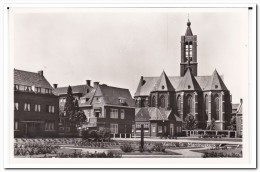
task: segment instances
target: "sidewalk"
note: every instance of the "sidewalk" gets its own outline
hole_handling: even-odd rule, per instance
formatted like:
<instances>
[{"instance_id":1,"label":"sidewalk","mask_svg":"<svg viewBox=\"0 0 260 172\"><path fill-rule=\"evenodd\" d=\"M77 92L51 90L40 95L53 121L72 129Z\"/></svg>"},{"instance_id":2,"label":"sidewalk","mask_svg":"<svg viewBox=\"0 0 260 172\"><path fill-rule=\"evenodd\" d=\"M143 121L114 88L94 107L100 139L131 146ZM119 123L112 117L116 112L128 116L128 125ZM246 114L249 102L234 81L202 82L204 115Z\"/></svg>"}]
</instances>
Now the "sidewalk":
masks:
<instances>
[{"instance_id":1,"label":"sidewalk","mask_svg":"<svg viewBox=\"0 0 260 172\"><path fill-rule=\"evenodd\" d=\"M203 141L205 140L190 140L181 138L179 139L164 139L148 138L144 138L144 141L149 141L166 142L179 142L196 143L200 143L217 144L237 144L242 145L242 142L230 141L222 141L212 140L214 141L207 140ZM134 141L140 141L140 138L113 138L113 140L117 140Z\"/></svg>"}]
</instances>

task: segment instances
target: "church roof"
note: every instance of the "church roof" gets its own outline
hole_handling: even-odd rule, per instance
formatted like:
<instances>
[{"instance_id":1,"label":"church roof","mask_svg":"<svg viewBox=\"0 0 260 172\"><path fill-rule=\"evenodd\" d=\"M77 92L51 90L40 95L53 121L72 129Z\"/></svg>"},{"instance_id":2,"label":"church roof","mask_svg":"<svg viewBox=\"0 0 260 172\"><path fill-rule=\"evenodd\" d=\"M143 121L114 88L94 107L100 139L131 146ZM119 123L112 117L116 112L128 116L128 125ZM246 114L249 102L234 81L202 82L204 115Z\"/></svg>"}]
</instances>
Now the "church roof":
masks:
<instances>
[{"instance_id":1,"label":"church roof","mask_svg":"<svg viewBox=\"0 0 260 172\"><path fill-rule=\"evenodd\" d=\"M181 91L196 90L201 90L201 89L197 81L194 76L191 72L190 68L189 67L181 81L180 82L179 86L177 87L177 91Z\"/></svg>"},{"instance_id":2,"label":"church roof","mask_svg":"<svg viewBox=\"0 0 260 172\"><path fill-rule=\"evenodd\" d=\"M164 71L163 71L161 75L158 79L152 91L173 91L175 90L170 81L168 77Z\"/></svg>"},{"instance_id":3,"label":"church roof","mask_svg":"<svg viewBox=\"0 0 260 172\"><path fill-rule=\"evenodd\" d=\"M205 90L228 90L219 74L218 74L217 70L215 70L212 75L205 88Z\"/></svg>"},{"instance_id":4,"label":"church roof","mask_svg":"<svg viewBox=\"0 0 260 172\"><path fill-rule=\"evenodd\" d=\"M148 96L153 89L155 85L158 80L159 77L141 77L138 87L135 93L135 96ZM210 75L208 76L195 76L195 78L200 86L201 89L204 90L207 84L211 77ZM179 85L183 77L179 76L170 76L168 77L173 87L173 88L177 88Z\"/></svg>"},{"instance_id":5,"label":"church roof","mask_svg":"<svg viewBox=\"0 0 260 172\"><path fill-rule=\"evenodd\" d=\"M193 34L190 26L191 24L191 23L188 19L187 26L188 26L186 30L185 36L193 36Z\"/></svg>"}]
</instances>

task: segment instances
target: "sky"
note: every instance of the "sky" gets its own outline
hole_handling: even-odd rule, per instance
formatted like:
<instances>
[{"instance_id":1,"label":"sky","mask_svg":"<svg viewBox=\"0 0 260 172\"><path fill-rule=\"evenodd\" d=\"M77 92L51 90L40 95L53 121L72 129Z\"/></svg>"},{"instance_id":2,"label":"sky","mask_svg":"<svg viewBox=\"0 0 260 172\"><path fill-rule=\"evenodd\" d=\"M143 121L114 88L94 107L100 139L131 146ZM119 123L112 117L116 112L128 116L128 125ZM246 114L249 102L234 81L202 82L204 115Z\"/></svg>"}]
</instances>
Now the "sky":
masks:
<instances>
[{"instance_id":1,"label":"sky","mask_svg":"<svg viewBox=\"0 0 260 172\"><path fill-rule=\"evenodd\" d=\"M180 76L180 55L181 49L180 44L181 36L185 34L189 17L193 34L197 35L198 43L197 51L198 69L198 76L211 75L215 69L224 77L224 81L232 95L234 103L238 103L240 98L247 94L248 45L248 17L247 9L237 8L207 8L202 9L198 8L166 8L162 9L158 8L121 8L114 9L80 8L11 8L9 13L10 55L13 60L11 64L14 68L34 72L44 70L44 75L51 84L57 84L63 86L85 84L87 80L122 88L128 88L133 96L137 88L141 76L159 76L164 70L168 76Z\"/></svg>"}]
</instances>

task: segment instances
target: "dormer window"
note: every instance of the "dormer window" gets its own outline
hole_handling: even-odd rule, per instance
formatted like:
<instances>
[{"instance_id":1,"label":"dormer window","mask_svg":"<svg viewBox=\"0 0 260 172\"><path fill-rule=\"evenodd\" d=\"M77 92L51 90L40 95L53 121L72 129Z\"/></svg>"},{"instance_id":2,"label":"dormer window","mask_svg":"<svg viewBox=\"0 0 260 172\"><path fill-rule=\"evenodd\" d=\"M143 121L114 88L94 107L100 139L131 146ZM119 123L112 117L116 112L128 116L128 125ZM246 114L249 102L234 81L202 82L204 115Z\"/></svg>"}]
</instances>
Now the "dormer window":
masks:
<instances>
[{"instance_id":1,"label":"dormer window","mask_svg":"<svg viewBox=\"0 0 260 172\"><path fill-rule=\"evenodd\" d=\"M100 97L96 97L96 101L97 103L101 103L101 98Z\"/></svg>"},{"instance_id":2,"label":"dormer window","mask_svg":"<svg viewBox=\"0 0 260 172\"><path fill-rule=\"evenodd\" d=\"M82 105L84 103L86 103L86 99L84 98L82 99L81 100Z\"/></svg>"},{"instance_id":3,"label":"dormer window","mask_svg":"<svg viewBox=\"0 0 260 172\"><path fill-rule=\"evenodd\" d=\"M24 91L31 92L29 91L33 91L32 90L31 86L25 86L24 89Z\"/></svg>"},{"instance_id":4,"label":"dormer window","mask_svg":"<svg viewBox=\"0 0 260 172\"><path fill-rule=\"evenodd\" d=\"M218 85L215 85L216 90L218 87Z\"/></svg>"},{"instance_id":5,"label":"dormer window","mask_svg":"<svg viewBox=\"0 0 260 172\"><path fill-rule=\"evenodd\" d=\"M125 102L125 98L119 98L119 102L122 104L126 103Z\"/></svg>"},{"instance_id":6,"label":"dormer window","mask_svg":"<svg viewBox=\"0 0 260 172\"><path fill-rule=\"evenodd\" d=\"M41 88L40 87L36 87L36 91L37 93L41 93Z\"/></svg>"},{"instance_id":7,"label":"dormer window","mask_svg":"<svg viewBox=\"0 0 260 172\"><path fill-rule=\"evenodd\" d=\"M192 88L190 87L192 86L188 85L188 89Z\"/></svg>"},{"instance_id":8,"label":"dormer window","mask_svg":"<svg viewBox=\"0 0 260 172\"><path fill-rule=\"evenodd\" d=\"M165 88L163 84L162 89L164 89Z\"/></svg>"}]
</instances>

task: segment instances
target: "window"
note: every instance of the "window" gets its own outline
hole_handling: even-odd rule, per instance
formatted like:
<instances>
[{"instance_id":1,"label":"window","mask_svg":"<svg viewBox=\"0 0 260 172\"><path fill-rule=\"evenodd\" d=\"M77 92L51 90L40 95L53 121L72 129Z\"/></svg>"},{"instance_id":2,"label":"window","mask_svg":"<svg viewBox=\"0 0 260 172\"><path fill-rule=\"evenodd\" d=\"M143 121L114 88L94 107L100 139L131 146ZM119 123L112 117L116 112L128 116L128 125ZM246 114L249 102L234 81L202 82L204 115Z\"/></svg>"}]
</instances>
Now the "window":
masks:
<instances>
[{"instance_id":1,"label":"window","mask_svg":"<svg viewBox=\"0 0 260 172\"><path fill-rule=\"evenodd\" d=\"M152 132L156 132L156 126L152 126Z\"/></svg>"},{"instance_id":2,"label":"window","mask_svg":"<svg viewBox=\"0 0 260 172\"><path fill-rule=\"evenodd\" d=\"M110 130L112 134L118 134L118 124L115 124L111 123L110 126Z\"/></svg>"},{"instance_id":3,"label":"window","mask_svg":"<svg viewBox=\"0 0 260 172\"><path fill-rule=\"evenodd\" d=\"M187 114L191 114L192 112L192 96L190 95L188 95L187 100Z\"/></svg>"},{"instance_id":4,"label":"window","mask_svg":"<svg viewBox=\"0 0 260 172\"><path fill-rule=\"evenodd\" d=\"M17 121L14 123L14 130L19 130L19 125Z\"/></svg>"},{"instance_id":5,"label":"window","mask_svg":"<svg viewBox=\"0 0 260 172\"><path fill-rule=\"evenodd\" d=\"M180 116L181 112L181 96L178 96L177 101L177 107L178 113Z\"/></svg>"},{"instance_id":6,"label":"window","mask_svg":"<svg viewBox=\"0 0 260 172\"><path fill-rule=\"evenodd\" d=\"M205 95L205 102L204 103L205 107L206 117L208 114L208 103L209 105L208 100L208 95Z\"/></svg>"},{"instance_id":7,"label":"window","mask_svg":"<svg viewBox=\"0 0 260 172\"><path fill-rule=\"evenodd\" d=\"M17 91L19 90L19 85L15 84L14 86L14 90Z\"/></svg>"},{"instance_id":8,"label":"window","mask_svg":"<svg viewBox=\"0 0 260 172\"><path fill-rule=\"evenodd\" d=\"M83 104L86 103L86 99L84 98L82 99L81 100L82 105Z\"/></svg>"},{"instance_id":9,"label":"window","mask_svg":"<svg viewBox=\"0 0 260 172\"><path fill-rule=\"evenodd\" d=\"M24 111L30 111L30 104L29 103L25 103L24 106Z\"/></svg>"},{"instance_id":10,"label":"window","mask_svg":"<svg viewBox=\"0 0 260 172\"><path fill-rule=\"evenodd\" d=\"M33 91L32 90L31 86L24 86L24 91L31 92L29 91Z\"/></svg>"},{"instance_id":11,"label":"window","mask_svg":"<svg viewBox=\"0 0 260 172\"><path fill-rule=\"evenodd\" d=\"M144 124L144 128L149 128L149 124Z\"/></svg>"},{"instance_id":12,"label":"window","mask_svg":"<svg viewBox=\"0 0 260 172\"><path fill-rule=\"evenodd\" d=\"M41 105L37 104L35 104L35 112L40 112L41 108Z\"/></svg>"},{"instance_id":13,"label":"window","mask_svg":"<svg viewBox=\"0 0 260 172\"><path fill-rule=\"evenodd\" d=\"M125 111L126 110L122 109L120 111L120 117L121 119L125 119Z\"/></svg>"},{"instance_id":14,"label":"window","mask_svg":"<svg viewBox=\"0 0 260 172\"><path fill-rule=\"evenodd\" d=\"M45 125L45 131L54 131L54 122L46 122Z\"/></svg>"},{"instance_id":15,"label":"window","mask_svg":"<svg viewBox=\"0 0 260 172\"><path fill-rule=\"evenodd\" d=\"M160 98L160 104L161 108L164 108L165 106L165 98L166 97L162 96Z\"/></svg>"},{"instance_id":16,"label":"window","mask_svg":"<svg viewBox=\"0 0 260 172\"><path fill-rule=\"evenodd\" d=\"M215 108L214 106L215 111L215 115L213 116L215 116L215 120L219 120L219 98L217 95L214 100L214 104Z\"/></svg>"},{"instance_id":17,"label":"window","mask_svg":"<svg viewBox=\"0 0 260 172\"><path fill-rule=\"evenodd\" d=\"M54 113L54 108L55 110L54 106L50 105L46 105L46 112L50 113Z\"/></svg>"},{"instance_id":18,"label":"window","mask_svg":"<svg viewBox=\"0 0 260 172\"><path fill-rule=\"evenodd\" d=\"M36 87L36 91L37 93L41 93L41 88L40 87Z\"/></svg>"},{"instance_id":19,"label":"window","mask_svg":"<svg viewBox=\"0 0 260 172\"><path fill-rule=\"evenodd\" d=\"M97 103L101 103L101 97L96 97L96 101Z\"/></svg>"},{"instance_id":20,"label":"window","mask_svg":"<svg viewBox=\"0 0 260 172\"><path fill-rule=\"evenodd\" d=\"M106 115L102 114L102 109L100 108L96 109L94 109L94 111L95 117L100 118L105 118L105 116Z\"/></svg>"},{"instance_id":21,"label":"window","mask_svg":"<svg viewBox=\"0 0 260 172\"><path fill-rule=\"evenodd\" d=\"M20 103L16 102L14 104L14 110L17 111L19 110L19 104Z\"/></svg>"},{"instance_id":22,"label":"window","mask_svg":"<svg viewBox=\"0 0 260 172\"><path fill-rule=\"evenodd\" d=\"M110 118L118 118L118 109L111 109L110 114Z\"/></svg>"},{"instance_id":23,"label":"window","mask_svg":"<svg viewBox=\"0 0 260 172\"><path fill-rule=\"evenodd\" d=\"M156 105L156 99L154 95L152 98L152 106L150 107L155 107Z\"/></svg>"},{"instance_id":24,"label":"window","mask_svg":"<svg viewBox=\"0 0 260 172\"><path fill-rule=\"evenodd\" d=\"M119 98L120 105L121 104L125 104L126 103L126 99L124 98Z\"/></svg>"},{"instance_id":25,"label":"window","mask_svg":"<svg viewBox=\"0 0 260 172\"><path fill-rule=\"evenodd\" d=\"M136 124L136 128L141 128L141 124Z\"/></svg>"},{"instance_id":26,"label":"window","mask_svg":"<svg viewBox=\"0 0 260 172\"><path fill-rule=\"evenodd\" d=\"M158 133L162 133L162 126L158 126Z\"/></svg>"},{"instance_id":27,"label":"window","mask_svg":"<svg viewBox=\"0 0 260 172\"><path fill-rule=\"evenodd\" d=\"M165 125L164 127L164 131L166 134L167 130L167 127Z\"/></svg>"}]
</instances>

